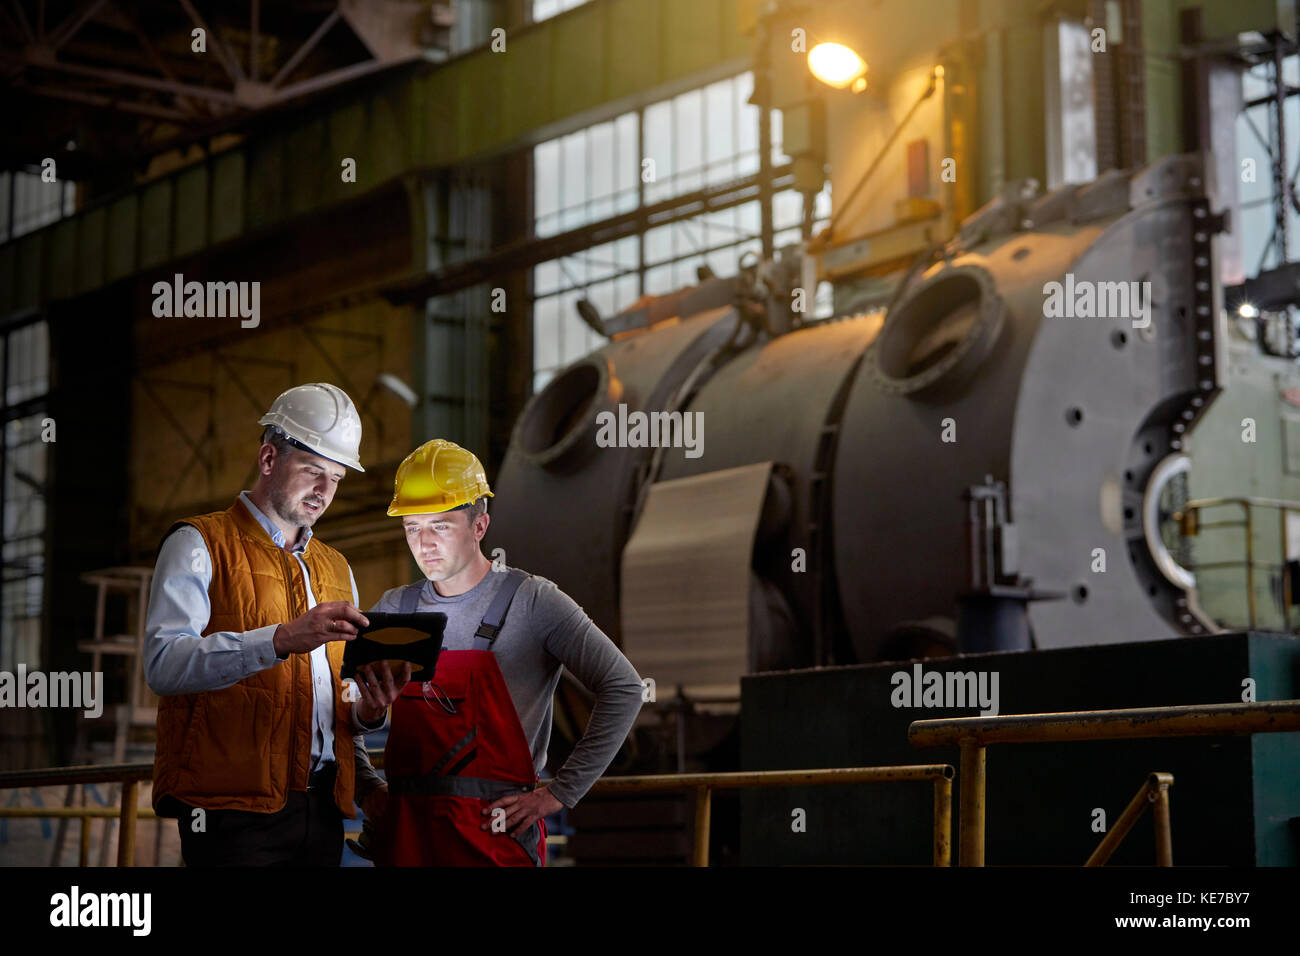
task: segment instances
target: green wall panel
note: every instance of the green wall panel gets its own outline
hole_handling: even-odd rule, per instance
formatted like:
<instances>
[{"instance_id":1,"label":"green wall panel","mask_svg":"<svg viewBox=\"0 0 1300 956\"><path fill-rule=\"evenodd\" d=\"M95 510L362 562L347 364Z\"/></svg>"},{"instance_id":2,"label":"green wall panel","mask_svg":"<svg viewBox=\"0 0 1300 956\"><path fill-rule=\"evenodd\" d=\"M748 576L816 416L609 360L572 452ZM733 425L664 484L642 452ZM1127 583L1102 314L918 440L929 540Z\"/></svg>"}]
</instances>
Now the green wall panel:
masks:
<instances>
[{"instance_id":1,"label":"green wall panel","mask_svg":"<svg viewBox=\"0 0 1300 956\"><path fill-rule=\"evenodd\" d=\"M409 167L408 128L410 120L406 110L409 99L394 89L372 98L368 118L366 171L358 170L358 183L368 190L396 176Z\"/></svg>"},{"instance_id":2,"label":"green wall panel","mask_svg":"<svg viewBox=\"0 0 1300 956\"><path fill-rule=\"evenodd\" d=\"M50 259L49 266L53 274L67 280L57 285L47 287L46 292L51 298L66 298L73 294L75 286L77 262L77 235L79 223L75 217L55 223L51 229L46 252Z\"/></svg>"},{"instance_id":3,"label":"green wall panel","mask_svg":"<svg viewBox=\"0 0 1300 956\"><path fill-rule=\"evenodd\" d=\"M492 53L488 48L462 58L459 62L462 82L457 91L459 112L458 137L459 152L472 154L489 151L497 144L500 133L500 99L499 88L502 81L502 60L508 53ZM485 95L485 90L493 90L491 94Z\"/></svg>"},{"instance_id":4,"label":"green wall panel","mask_svg":"<svg viewBox=\"0 0 1300 956\"><path fill-rule=\"evenodd\" d=\"M339 182L339 167L326 148L326 125L321 118L302 120L290 130L285 138L282 156L282 182L285 192L284 216L299 216L320 205L327 177Z\"/></svg>"},{"instance_id":5,"label":"green wall panel","mask_svg":"<svg viewBox=\"0 0 1300 956\"><path fill-rule=\"evenodd\" d=\"M664 78L677 78L719 62L719 41L721 22L718 2L702 3L697 0L664 0L658 7L661 13L660 35Z\"/></svg>"},{"instance_id":6,"label":"green wall panel","mask_svg":"<svg viewBox=\"0 0 1300 956\"><path fill-rule=\"evenodd\" d=\"M15 304L16 310L36 308L41 304L43 291L41 283L45 274L44 263L44 250L50 230L44 229L18 239L17 273L18 293Z\"/></svg>"},{"instance_id":7,"label":"green wall panel","mask_svg":"<svg viewBox=\"0 0 1300 956\"><path fill-rule=\"evenodd\" d=\"M248 153L251 166L247 178L248 196L247 219L248 229L254 230L280 220L284 196L282 187L283 175L283 139L275 138L254 145Z\"/></svg>"},{"instance_id":8,"label":"green wall panel","mask_svg":"<svg viewBox=\"0 0 1300 956\"><path fill-rule=\"evenodd\" d=\"M136 270L137 236L139 200L138 194L130 194L113 201L108 208L108 221L106 239L106 280L111 282L129 275Z\"/></svg>"},{"instance_id":9,"label":"green wall panel","mask_svg":"<svg viewBox=\"0 0 1300 956\"><path fill-rule=\"evenodd\" d=\"M524 34L507 47L508 52L504 59L502 81L499 88L503 127L512 130L534 129L552 121L557 114L555 95L556 84L551 68L554 52L553 44L556 33L552 30L535 30Z\"/></svg>"},{"instance_id":10,"label":"green wall panel","mask_svg":"<svg viewBox=\"0 0 1300 956\"><path fill-rule=\"evenodd\" d=\"M325 158L332 173L324 179L325 198L336 199L348 198L349 190L357 190L365 180L362 175L369 172L369 148L367 144L367 117L364 103L356 102L334 111L327 118L327 144ZM357 182L345 183L342 178L342 163L347 157L357 161Z\"/></svg>"},{"instance_id":11,"label":"green wall panel","mask_svg":"<svg viewBox=\"0 0 1300 956\"><path fill-rule=\"evenodd\" d=\"M422 97L425 107L422 124L425 130L423 148L420 155L425 165L437 167L452 164L459 153L459 119L460 111L456 77L450 70L439 70L419 79L425 91Z\"/></svg>"},{"instance_id":12,"label":"green wall panel","mask_svg":"<svg viewBox=\"0 0 1300 956\"><path fill-rule=\"evenodd\" d=\"M640 0L609 0L608 4L611 27L607 33L608 47L607 65L608 69L607 94L611 100L629 96L662 81L659 65L661 42L657 5L645 3Z\"/></svg>"},{"instance_id":13,"label":"green wall panel","mask_svg":"<svg viewBox=\"0 0 1300 956\"><path fill-rule=\"evenodd\" d=\"M75 251L76 291L82 293L95 289L104 283L105 263L105 239L108 215L107 208L102 206L88 212L85 216L80 217L78 233L76 238L79 248Z\"/></svg>"},{"instance_id":14,"label":"green wall panel","mask_svg":"<svg viewBox=\"0 0 1300 956\"><path fill-rule=\"evenodd\" d=\"M208 211L209 197L208 168L206 164L200 164L183 170L176 177L176 208L174 220L175 230L173 255L184 256L197 252L208 245Z\"/></svg>"},{"instance_id":15,"label":"green wall panel","mask_svg":"<svg viewBox=\"0 0 1300 956\"><path fill-rule=\"evenodd\" d=\"M1223 38L1242 32L1257 30L1265 33L1277 26L1279 0L1233 0L1229 2L1222 0L1181 0L1176 5L1179 9L1198 5L1202 10L1202 29L1207 38Z\"/></svg>"},{"instance_id":16,"label":"green wall panel","mask_svg":"<svg viewBox=\"0 0 1300 956\"><path fill-rule=\"evenodd\" d=\"M607 59L606 30L609 14L605 8L588 4L575 10L571 15L557 19L549 33L553 43L552 50L563 58L555 58L564 68L546 72L552 79L553 114L557 117L591 109L603 103L607 98L604 81Z\"/></svg>"},{"instance_id":17,"label":"green wall panel","mask_svg":"<svg viewBox=\"0 0 1300 956\"><path fill-rule=\"evenodd\" d=\"M169 178L149 184L144 188L141 199L139 227L140 245L140 268L149 269L171 260L172 197L174 181Z\"/></svg>"},{"instance_id":18,"label":"green wall panel","mask_svg":"<svg viewBox=\"0 0 1300 956\"><path fill-rule=\"evenodd\" d=\"M219 243L233 238L242 233L244 226L245 207L244 196L245 168L245 153L239 149L216 156L212 162L212 192L210 212L211 220L210 234L212 243Z\"/></svg>"}]
</instances>

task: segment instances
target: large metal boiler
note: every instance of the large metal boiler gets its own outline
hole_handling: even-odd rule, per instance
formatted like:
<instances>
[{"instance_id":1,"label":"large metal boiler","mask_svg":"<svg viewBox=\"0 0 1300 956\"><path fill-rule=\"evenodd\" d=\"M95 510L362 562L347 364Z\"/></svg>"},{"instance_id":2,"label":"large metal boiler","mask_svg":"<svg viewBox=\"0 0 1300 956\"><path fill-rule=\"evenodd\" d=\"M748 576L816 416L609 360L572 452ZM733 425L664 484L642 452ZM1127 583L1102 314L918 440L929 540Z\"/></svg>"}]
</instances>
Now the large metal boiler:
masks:
<instances>
[{"instance_id":1,"label":"large metal boiler","mask_svg":"<svg viewBox=\"0 0 1300 956\"><path fill-rule=\"evenodd\" d=\"M803 324L787 309L796 272L773 267L685 289L605 321L614 340L555 377L522 412L495 486L488 548L503 548L508 562L555 580L658 683L700 688L732 685L743 672L896 658L901 634L955 635L960 650L1049 648L1203 634L1217 629L1168 535L1169 513L1186 494L1188 436L1224 386L1225 323L1213 239L1225 227L1199 156L1183 156L1043 194L1019 183L962 224L959 235L906 277L886 311ZM601 447L598 426L617 414L656 412L700 413L703 440L696 458L680 447ZM1073 295L1064 313L1048 304L1053 282Z\"/></svg>"}]
</instances>

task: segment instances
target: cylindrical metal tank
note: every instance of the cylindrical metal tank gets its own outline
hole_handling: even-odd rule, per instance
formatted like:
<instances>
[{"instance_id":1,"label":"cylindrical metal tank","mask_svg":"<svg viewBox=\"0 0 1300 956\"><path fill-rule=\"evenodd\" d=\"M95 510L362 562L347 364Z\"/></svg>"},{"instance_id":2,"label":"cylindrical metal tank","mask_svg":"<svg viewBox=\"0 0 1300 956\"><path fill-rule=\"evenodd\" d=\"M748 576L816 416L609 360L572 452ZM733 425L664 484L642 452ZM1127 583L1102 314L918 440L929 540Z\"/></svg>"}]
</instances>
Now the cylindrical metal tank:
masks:
<instances>
[{"instance_id":1,"label":"cylindrical metal tank","mask_svg":"<svg viewBox=\"0 0 1300 956\"><path fill-rule=\"evenodd\" d=\"M772 461L772 483L757 519L752 567L760 600L751 602L750 627L770 633L777 617L792 621L764 659L776 667L875 660L886 638L905 631L950 632L958 602L979 595L1020 600L1038 588L1028 614L1037 647L1157 638L1211 627L1150 544L1151 498L1172 471L1185 434L1219 389L1215 323L1219 298L1210 239L1217 229L1197 157L1173 157L1137 174L1110 173L1092 184L1039 195L1015 189L968 220L943 260L901 290L888 315L831 320L736 347L737 322L755 312L743 302L615 341L562 373L524 410L497 483L489 545L504 547L507 561L551 578L577 599L608 634L619 637L619 562L650 487ZM595 416L622 403L633 409L701 413L704 439L699 457L642 448L595 448ZM1126 310L1054 311L1047 302L1055 284L1068 295L1089 285L1103 294L1133 291ZM997 517L979 532L973 515L986 505Z\"/></svg>"},{"instance_id":2,"label":"cylindrical metal tank","mask_svg":"<svg viewBox=\"0 0 1300 956\"><path fill-rule=\"evenodd\" d=\"M638 469L645 467L650 454L647 449L595 447L596 415L622 404L632 411L661 408L671 394L708 354L726 342L736 326L736 311L720 307L611 344L565 369L531 400L515 424L511 444L495 482L486 549L503 549L505 562L555 580L617 642L620 630L617 602L619 562L635 492Z\"/></svg>"}]
</instances>

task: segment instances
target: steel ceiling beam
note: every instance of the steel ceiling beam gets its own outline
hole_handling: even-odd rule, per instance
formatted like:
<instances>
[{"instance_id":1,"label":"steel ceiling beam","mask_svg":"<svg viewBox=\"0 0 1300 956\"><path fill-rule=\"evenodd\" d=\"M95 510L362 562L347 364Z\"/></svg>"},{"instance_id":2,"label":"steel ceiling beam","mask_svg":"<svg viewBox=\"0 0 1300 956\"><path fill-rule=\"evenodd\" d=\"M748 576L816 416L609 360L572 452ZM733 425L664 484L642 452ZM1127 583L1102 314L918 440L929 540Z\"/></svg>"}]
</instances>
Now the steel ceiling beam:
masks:
<instances>
[{"instance_id":1,"label":"steel ceiling beam","mask_svg":"<svg viewBox=\"0 0 1300 956\"><path fill-rule=\"evenodd\" d=\"M90 18L102 7L107 0L88 0L79 11L69 16L52 34L46 44L52 50L56 51L70 40L84 24Z\"/></svg>"},{"instance_id":2,"label":"steel ceiling beam","mask_svg":"<svg viewBox=\"0 0 1300 956\"><path fill-rule=\"evenodd\" d=\"M234 93L170 80L163 80L110 68L85 66L29 52L24 58L26 65L96 79L115 84L137 87L154 91L205 99L229 106L240 105ZM0 60L12 62L13 57L2 57Z\"/></svg>"},{"instance_id":3,"label":"steel ceiling beam","mask_svg":"<svg viewBox=\"0 0 1300 956\"><path fill-rule=\"evenodd\" d=\"M246 78L239 64L226 47L220 36L212 29L205 22L189 0L178 0L193 22L204 31L206 36L210 39L214 50L231 80L236 83L244 82Z\"/></svg>"},{"instance_id":4,"label":"steel ceiling beam","mask_svg":"<svg viewBox=\"0 0 1300 956\"><path fill-rule=\"evenodd\" d=\"M270 81L271 87L277 87L290 72L313 50L320 40L341 16L337 5L308 38L281 68Z\"/></svg>"},{"instance_id":5,"label":"steel ceiling beam","mask_svg":"<svg viewBox=\"0 0 1300 956\"><path fill-rule=\"evenodd\" d=\"M37 38L25 13L19 0L10 0L11 7L16 11L21 28L26 35L29 43L34 44L37 42Z\"/></svg>"},{"instance_id":6,"label":"steel ceiling beam","mask_svg":"<svg viewBox=\"0 0 1300 956\"><path fill-rule=\"evenodd\" d=\"M23 84L20 88L42 96L114 109L172 122L183 123L189 122L194 118L189 114L136 101L119 99L106 95L49 87L37 84Z\"/></svg>"}]
</instances>

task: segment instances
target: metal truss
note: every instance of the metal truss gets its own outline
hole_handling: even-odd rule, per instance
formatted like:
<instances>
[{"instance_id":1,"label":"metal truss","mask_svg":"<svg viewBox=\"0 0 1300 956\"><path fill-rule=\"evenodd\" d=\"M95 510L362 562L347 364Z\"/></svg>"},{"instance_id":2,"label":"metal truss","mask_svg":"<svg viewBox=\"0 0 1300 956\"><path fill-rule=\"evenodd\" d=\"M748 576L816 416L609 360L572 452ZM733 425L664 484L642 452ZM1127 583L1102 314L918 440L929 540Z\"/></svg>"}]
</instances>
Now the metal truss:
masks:
<instances>
[{"instance_id":1,"label":"metal truss","mask_svg":"<svg viewBox=\"0 0 1300 956\"><path fill-rule=\"evenodd\" d=\"M240 4L208 4L208 18L189 0L84 0L54 24L47 24L47 0L0 0L0 36L11 40L0 46L0 83L38 96L110 108L192 128L265 110L405 62L440 57L449 41L450 6L401 0L337 0L304 39L295 26L305 18L319 16L320 3L276 4L270 30L263 21L261 0ZM201 29L205 34L206 54L192 51L192 32Z\"/></svg>"}]
</instances>

